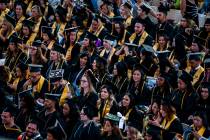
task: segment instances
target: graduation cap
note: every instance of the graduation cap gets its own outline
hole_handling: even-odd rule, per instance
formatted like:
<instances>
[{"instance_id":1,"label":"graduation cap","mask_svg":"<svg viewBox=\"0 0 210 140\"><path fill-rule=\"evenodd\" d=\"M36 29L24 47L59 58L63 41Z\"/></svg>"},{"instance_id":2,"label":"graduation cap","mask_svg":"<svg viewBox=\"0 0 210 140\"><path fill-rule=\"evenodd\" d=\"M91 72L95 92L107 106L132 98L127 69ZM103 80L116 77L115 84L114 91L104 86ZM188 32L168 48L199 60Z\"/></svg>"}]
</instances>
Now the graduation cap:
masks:
<instances>
[{"instance_id":1,"label":"graduation cap","mask_svg":"<svg viewBox=\"0 0 210 140\"><path fill-rule=\"evenodd\" d=\"M54 45L52 49L52 50L60 53L65 55L65 53L66 53L64 48L59 44L58 43L54 43Z\"/></svg>"},{"instance_id":2,"label":"graduation cap","mask_svg":"<svg viewBox=\"0 0 210 140\"><path fill-rule=\"evenodd\" d=\"M146 135L148 135L153 136L151 137L155 140L161 140L161 130L163 130L159 127L154 125L149 124L147 128L146 129Z\"/></svg>"},{"instance_id":3,"label":"graduation cap","mask_svg":"<svg viewBox=\"0 0 210 140\"><path fill-rule=\"evenodd\" d=\"M19 98L22 98L28 96L26 97L31 96L32 98L32 94L33 90L31 87L31 89L25 90L21 92L18 93Z\"/></svg>"},{"instance_id":4,"label":"graduation cap","mask_svg":"<svg viewBox=\"0 0 210 140\"><path fill-rule=\"evenodd\" d=\"M111 6L112 4L113 3L109 0L102 0L103 4L105 4Z\"/></svg>"},{"instance_id":5,"label":"graduation cap","mask_svg":"<svg viewBox=\"0 0 210 140\"><path fill-rule=\"evenodd\" d=\"M65 69L58 69L54 70L51 70L49 76L51 84L52 83L53 83L62 79L63 78L64 70Z\"/></svg>"},{"instance_id":6,"label":"graduation cap","mask_svg":"<svg viewBox=\"0 0 210 140\"><path fill-rule=\"evenodd\" d=\"M9 39L9 43L22 43L24 41L22 39L17 36L13 34L14 35L11 35Z\"/></svg>"},{"instance_id":7,"label":"graduation cap","mask_svg":"<svg viewBox=\"0 0 210 140\"><path fill-rule=\"evenodd\" d=\"M107 113L104 118L105 119L111 121L113 124L118 125L118 124L120 120L120 118L116 115L109 113Z\"/></svg>"},{"instance_id":8,"label":"graduation cap","mask_svg":"<svg viewBox=\"0 0 210 140\"><path fill-rule=\"evenodd\" d=\"M188 84L192 82L193 81L193 77L188 73L186 71L182 70L181 72L181 76L180 74L179 79L180 79L186 83Z\"/></svg>"},{"instance_id":9,"label":"graduation cap","mask_svg":"<svg viewBox=\"0 0 210 140\"><path fill-rule=\"evenodd\" d=\"M14 28L16 24L16 20L12 17L10 15L6 14L5 17L5 19L13 25Z\"/></svg>"},{"instance_id":10,"label":"graduation cap","mask_svg":"<svg viewBox=\"0 0 210 140\"><path fill-rule=\"evenodd\" d=\"M145 20L139 18L135 20L134 22L136 23L134 24L138 23L142 24L144 27L146 25Z\"/></svg>"},{"instance_id":11,"label":"graduation cap","mask_svg":"<svg viewBox=\"0 0 210 140\"><path fill-rule=\"evenodd\" d=\"M116 37L110 34L106 34L104 38L102 39L112 41L116 41L118 39Z\"/></svg>"},{"instance_id":12,"label":"graduation cap","mask_svg":"<svg viewBox=\"0 0 210 140\"><path fill-rule=\"evenodd\" d=\"M198 36L194 35L193 38L193 42L191 43L196 43L201 51L205 46L206 40Z\"/></svg>"},{"instance_id":13,"label":"graduation cap","mask_svg":"<svg viewBox=\"0 0 210 140\"><path fill-rule=\"evenodd\" d=\"M127 1L127 2L124 3L123 6L128 8L130 11L132 8L131 3Z\"/></svg>"},{"instance_id":14,"label":"graduation cap","mask_svg":"<svg viewBox=\"0 0 210 140\"><path fill-rule=\"evenodd\" d=\"M164 5L163 6L162 2L158 8L158 11L164 13L166 16L167 14L167 13L170 9L168 6Z\"/></svg>"},{"instance_id":15,"label":"graduation cap","mask_svg":"<svg viewBox=\"0 0 210 140\"><path fill-rule=\"evenodd\" d=\"M133 71L137 70L141 70L140 71L142 75L146 75L150 72L149 71L144 65L140 64L136 64L134 67Z\"/></svg>"},{"instance_id":16,"label":"graduation cap","mask_svg":"<svg viewBox=\"0 0 210 140\"><path fill-rule=\"evenodd\" d=\"M67 12L67 10L60 5L58 5L56 9L56 13L60 14L58 15L61 16L66 16Z\"/></svg>"},{"instance_id":17,"label":"graduation cap","mask_svg":"<svg viewBox=\"0 0 210 140\"><path fill-rule=\"evenodd\" d=\"M67 139L67 135L66 132L65 132L63 127L57 119L56 120L55 125L53 127L49 127L47 130L47 133L50 133L53 137L53 138L62 140L66 140Z\"/></svg>"},{"instance_id":18,"label":"graduation cap","mask_svg":"<svg viewBox=\"0 0 210 140\"><path fill-rule=\"evenodd\" d=\"M187 54L188 60L194 60L199 61L203 61L205 54L204 52L198 52L196 53L191 53Z\"/></svg>"},{"instance_id":19,"label":"graduation cap","mask_svg":"<svg viewBox=\"0 0 210 140\"><path fill-rule=\"evenodd\" d=\"M168 58L169 57L171 52L169 50L166 50L162 51L156 51L157 55L157 56L159 59L164 58Z\"/></svg>"},{"instance_id":20,"label":"graduation cap","mask_svg":"<svg viewBox=\"0 0 210 140\"><path fill-rule=\"evenodd\" d=\"M209 25L210 23L210 18L206 18L205 25L209 24L207 25Z\"/></svg>"},{"instance_id":21,"label":"graduation cap","mask_svg":"<svg viewBox=\"0 0 210 140\"><path fill-rule=\"evenodd\" d=\"M23 26L26 26L32 28L36 23L35 22L31 20L26 19L24 20L23 21Z\"/></svg>"},{"instance_id":22,"label":"graduation cap","mask_svg":"<svg viewBox=\"0 0 210 140\"><path fill-rule=\"evenodd\" d=\"M44 26L41 27L42 33L48 33L46 34L51 33L52 33L52 27Z\"/></svg>"},{"instance_id":23,"label":"graduation cap","mask_svg":"<svg viewBox=\"0 0 210 140\"><path fill-rule=\"evenodd\" d=\"M117 23L124 23L125 19L121 16L115 16L117 17L113 17L112 20L111 18L112 22Z\"/></svg>"},{"instance_id":24,"label":"graduation cap","mask_svg":"<svg viewBox=\"0 0 210 140\"><path fill-rule=\"evenodd\" d=\"M210 58L208 58L204 60L204 65L205 69L210 69Z\"/></svg>"},{"instance_id":25,"label":"graduation cap","mask_svg":"<svg viewBox=\"0 0 210 140\"><path fill-rule=\"evenodd\" d=\"M65 29L65 32L68 33L73 32L77 32L79 27L78 25L77 27L73 27Z\"/></svg>"},{"instance_id":26,"label":"graduation cap","mask_svg":"<svg viewBox=\"0 0 210 140\"><path fill-rule=\"evenodd\" d=\"M139 7L142 9L143 12L144 10L147 15L150 11L150 10L149 6L144 3Z\"/></svg>"},{"instance_id":27,"label":"graduation cap","mask_svg":"<svg viewBox=\"0 0 210 140\"><path fill-rule=\"evenodd\" d=\"M103 84L104 85L108 86L108 88L112 90L112 94L114 95L118 95L119 91L117 87L107 78L106 78Z\"/></svg>"},{"instance_id":28,"label":"graduation cap","mask_svg":"<svg viewBox=\"0 0 210 140\"><path fill-rule=\"evenodd\" d=\"M54 101L58 101L60 98L61 94L55 94L49 93L45 93L45 99L48 99Z\"/></svg>"},{"instance_id":29,"label":"graduation cap","mask_svg":"<svg viewBox=\"0 0 210 140\"><path fill-rule=\"evenodd\" d=\"M29 63L29 68L30 72L40 72L43 66L42 65L30 64Z\"/></svg>"},{"instance_id":30,"label":"graduation cap","mask_svg":"<svg viewBox=\"0 0 210 140\"><path fill-rule=\"evenodd\" d=\"M37 40L33 41L33 43L31 45L31 46L36 47L40 47L42 43L41 40Z\"/></svg>"},{"instance_id":31,"label":"graduation cap","mask_svg":"<svg viewBox=\"0 0 210 140\"><path fill-rule=\"evenodd\" d=\"M3 111L4 112L8 112L12 115L10 116L16 116L17 110L14 106L10 105L6 107Z\"/></svg>"},{"instance_id":32,"label":"graduation cap","mask_svg":"<svg viewBox=\"0 0 210 140\"><path fill-rule=\"evenodd\" d=\"M129 51L133 51L137 49L136 48L140 47L139 46L135 44L131 43L124 43L124 45L128 46L129 50Z\"/></svg>"},{"instance_id":33,"label":"graduation cap","mask_svg":"<svg viewBox=\"0 0 210 140\"><path fill-rule=\"evenodd\" d=\"M24 12L27 8L27 4L20 0L17 0L17 2L16 0L14 4L16 8L17 5L20 5L22 8Z\"/></svg>"},{"instance_id":34,"label":"graduation cap","mask_svg":"<svg viewBox=\"0 0 210 140\"><path fill-rule=\"evenodd\" d=\"M22 62L20 62L16 67L20 68L22 70L20 71L24 71L28 70L28 65Z\"/></svg>"},{"instance_id":35,"label":"graduation cap","mask_svg":"<svg viewBox=\"0 0 210 140\"><path fill-rule=\"evenodd\" d=\"M144 44L143 43L141 50L142 53L146 52L150 54L154 54L155 52L155 51L152 46L151 46Z\"/></svg>"},{"instance_id":36,"label":"graduation cap","mask_svg":"<svg viewBox=\"0 0 210 140\"><path fill-rule=\"evenodd\" d=\"M88 31L86 31L85 34L84 38L87 38L94 41L98 39L96 35L95 37L95 35Z\"/></svg>"}]
</instances>

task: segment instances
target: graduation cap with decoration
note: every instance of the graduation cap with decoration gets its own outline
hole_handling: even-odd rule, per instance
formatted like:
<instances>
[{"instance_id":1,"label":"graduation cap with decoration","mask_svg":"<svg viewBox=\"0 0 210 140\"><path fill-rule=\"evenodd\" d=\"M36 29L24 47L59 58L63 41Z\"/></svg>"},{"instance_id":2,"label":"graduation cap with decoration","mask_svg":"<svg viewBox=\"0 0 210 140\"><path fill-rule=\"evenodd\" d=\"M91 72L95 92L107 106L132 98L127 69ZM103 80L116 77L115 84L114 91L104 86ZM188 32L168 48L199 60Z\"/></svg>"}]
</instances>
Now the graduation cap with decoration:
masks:
<instances>
[{"instance_id":1,"label":"graduation cap with decoration","mask_svg":"<svg viewBox=\"0 0 210 140\"><path fill-rule=\"evenodd\" d=\"M206 69L210 69L210 58L208 58L204 60L204 68Z\"/></svg>"},{"instance_id":2,"label":"graduation cap with decoration","mask_svg":"<svg viewBox=\"0 0 210 140\"><path fill-rule=\"evenodd\" d=\"M56 102L60 99L61 95L62 94L55 94L49 93L45 93L45 99L51 100Z\"/></svg>"},{"instance_id":3,"label":"graduation cap with decoration","mask_svg":"<svg viewBox=\"0 0 210 140\"><path fill-rule=\"evenodd\" d=\"M177 77L186 83L186 84L190 84L193 80L193 78L190 74L183 70L179 72L179 77Z\"/></svg>"},{"instance_id":4,"label":"graduation cap with decoration","mask_svg":"<svg viewBox=\"0 0 210 140\"><path fill-rule=\"evenodd\" d=\"M116 115L109 113L107 113L104 118L106 120L107 120L111 121L114 125L118 125L120 120L120 118Z\"/></svg>"},{"instance_id":5,"label":"graduation cap with decoration","mask_svg":"<svg viewBox=\"0 0 210 140\"><path fill-rule=\"evenodd\" d=\"M30 64L28 65L29 67L30 72L40 72L41 71L43 66L42 65Z\"/></svg>"},{"instance_id":6,"label":"graduation cap with decoration","mask_svg":"<svg viewBox=\"0 0 210 140\"><path fill-rule=\"evenodd\" d=\"M6 20L13 25L14 28L16 24L16 20L12 17L10 15L6 14L5 17Z\"/></svg>"},{"instance_id":7,"label":"graduation cap with decoration","mask_svg":"<svg viewBox=\"0 0 210 140\"><path fill-rule=\"evenodd\" d=\"M26 19L24 20L23 21L23 26L30 27L28 28L33 28L36 23L35 22L31 20Z\"/></svg>"},{"instance_id":8,"label":"graduation cap with decoration","mask_svg":"<svg viewBox=\"0 0 210 140\"><path fill-rule=\"evenodd\" d=\"M54 45L52 49L52 50L60 53L60 54L64 54L65 56L66 51L65 50L60 44L56 43L54 43Z\"/></svg>"},{"instance_id":9,"label":"graduation cap with decoration","mask_svg":"<svg viewBox=\"0 0 210 140\"><path fill-rule=\"evenodd\" d=\"M65 69L57 69L55 70L51 70L49 76L51 84L52 83L57 82L55 81L59 81L63 78L64 70Z\"/></svg>"},{"instance_id":10,"label":"graduation cap with decoration","mask_svg":"<svg viewBox=\"0 0 210 140\"><path fill-rule=\"evenodd\" d=\"M188 61L189 60L202 61L203 61L203 60L205 56L205 52L199 52L195 53L191 53L187 54Z\"/></svg>"}]
</instances>

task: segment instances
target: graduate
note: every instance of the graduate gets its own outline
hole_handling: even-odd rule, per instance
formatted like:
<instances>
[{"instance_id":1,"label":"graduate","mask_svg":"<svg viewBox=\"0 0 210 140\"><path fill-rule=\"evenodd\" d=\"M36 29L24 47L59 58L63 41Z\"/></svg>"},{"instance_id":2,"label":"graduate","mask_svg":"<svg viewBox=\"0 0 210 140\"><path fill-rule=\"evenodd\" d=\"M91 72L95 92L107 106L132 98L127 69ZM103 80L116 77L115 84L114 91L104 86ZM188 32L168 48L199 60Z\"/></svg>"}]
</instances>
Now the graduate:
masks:
<instances>
[{"instance_id":1,"label":"graduate","mask_svg":"<svg viewBox=\"0 0 210 140\"><path fill-rule=\"evenodd\" d=\"M38 99L37 101L41 102L42 104L43 102L45 92L46 94L49 91L48 86L48 81L41 75L41 71L43 66L41 65L29 64L30 76L28 80L24 83L23 88L25 90L32 88L33 89L32 96L36 99L34 100Z\"/></svg>"}]
</instances>

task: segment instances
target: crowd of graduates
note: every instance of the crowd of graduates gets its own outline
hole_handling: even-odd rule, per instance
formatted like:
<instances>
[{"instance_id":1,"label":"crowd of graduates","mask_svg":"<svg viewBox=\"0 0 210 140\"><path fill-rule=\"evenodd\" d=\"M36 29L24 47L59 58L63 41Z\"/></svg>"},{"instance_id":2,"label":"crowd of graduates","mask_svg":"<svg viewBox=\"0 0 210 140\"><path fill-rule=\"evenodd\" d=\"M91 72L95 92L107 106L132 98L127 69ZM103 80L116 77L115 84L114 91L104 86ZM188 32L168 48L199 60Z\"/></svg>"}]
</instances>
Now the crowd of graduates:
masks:
<instances>
[{"instance_id":1,"label":"crowd of graduates","mask_svg":"<svg viewBox=\"0 0 210 140\"><path fill-rule=\"evenodd\" d=\"M174 1L164 0L78 0L0 0L0 115L0 139L35 140L118 140L210 140L210 35L210 2L199 0L178 0ZM180 11L181 20L177 22L166 15L173 7ZM200 15L206 16L204 21L199 20Z\"/></svg>"}]
</instances>

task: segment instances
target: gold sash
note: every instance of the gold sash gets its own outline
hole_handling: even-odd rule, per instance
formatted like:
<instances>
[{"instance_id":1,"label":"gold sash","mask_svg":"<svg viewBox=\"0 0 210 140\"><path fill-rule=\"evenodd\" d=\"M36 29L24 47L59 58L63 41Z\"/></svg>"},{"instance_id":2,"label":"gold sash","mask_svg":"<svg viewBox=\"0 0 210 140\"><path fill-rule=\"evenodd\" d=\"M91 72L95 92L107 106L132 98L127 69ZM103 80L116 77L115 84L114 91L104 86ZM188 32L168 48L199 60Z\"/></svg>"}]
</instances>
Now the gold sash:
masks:
<instances>
[{"instance_id":1,"label":"gold sash","mask_svg":"<svg viewBox=\"0 0 210 140\"><path fill-rule=\"evenodd\" d=\"M128 121L129 116L132 110L133 109L128 109L130 110L126 113L125 117L125 121Z\"/></svg>"},{"instance_id":2,"label":"gold sash","mask_svg":"<svg viewBox=\"0 0 210 140\"><path fill-rule=\"evenodd\" d=\"M193 78L192 85L194 85L199 81L200 75L204 72L204 68L202 67L200 67L197 71L196 69L195 75L194 73ZM189 67L186 68L186 72L189 73L190 73L191 69L190 65Z\"/></svg>"},{"instance_id":3,"label":"gold sash","mask_svg":"<svg viewBox=\"0 0 210 140\"><path fill-rule=\"evenodd\" d=\"M57 34L59 33L62 34L64 33L65 27L67 23L61 23L58 31ZM57 24L55 21L52 26L53 32L54 34Z\"/></svg>"},{"instance_id":4,"label":"gold sash","mask_svg":"<svg viewBox=\"0 0 210 140\"><path fill-rule=\"evenodd\" d=\"M145 30L142 34L138 44L136 45L142 45L147 37L148 35L148 34ZM136 37L136 33L133 33L129 39L130 43L134 43L133 42Z\"/></svg>"},{"instance_id":5,"label":"gold sash","mask_svg":"<svg viewBox=\"0 0 210 140\"><path fill-rule=\"evenodd\" d=\"M109 101L107 99L103 108L102 114L100 116L100 110L99 112L99 118L104 118L105 115L110 112L111 106ZM99 108L100 109L100 105Z\"/></svg>"},{"instance_id":6,"label":"gold sash","mask_svg":"<svg viewBox=\"0 0 210 140\"><path fill-rule=\"evenodd\" d=\"M171 125L171 123L178 117L175 115L173 115L170 121L166 121L165 117L163 121L161 124L162 128L165 128L163 129L168 130Z\"/></svg>"},{"instance_id":7,"label":"gold sash","mask_svg":"<svg viewBox=\"0 0 210 140\"><path fill-rule=\"evenodd\" d=\"M45 79L42 75L38 82L36 86L35 84L36 92L40 93L41 90L44 83ZM34 93L33 94L34 96Z\"/></svg>"},{"instance_id":8,"label":"gold sash","mask_svg":"<svg viewBox=\"0 0 210 140\"><path fill-rule=\"evenodd\" d=\"M22 24L22 22L25 18L23 15L18 21L15 28L15 31L18 32L21 30L23 22Z\"/></svg>"},{"instance_id":9,"label":"gold sash","mask_svg":"<svg viewBox=\"0 0 210 140\"><path fill-rule=\"evenodd\" d=\"M131 16L129 16L126 20L125 22L126 28L131 25L131 22L133 17Z\"/></svg>"},{"instance_id":10,"label":"gold sash","mask_svg":"<svg viewBox=\"0 0 210 140\"><path fill-rule=\"evenodd\" d=\"M3 21L5 16L10 10L7 8L5 10L1 12L0 19L0 25L1 25Z\"/></svg>"},{"instance_id":11,"label":"gold sash","mask_svg":"<svg viewBox=\"0 0 210 140\"><path fill-rule=\"evenodd\" d=\"M109 53L108 60L107 58L109 64L111 61L111 59L116 49L114 48L113 47ZM100 57L103 57L106 51L106 49L103 49L100 54Z\"/></svg>"},{"instance_id":12,"label":"gold sash","mask_svg":"<svg viewBox=\"0 0 210 140\"><path fill-rule=\"evenodd\" d=\"M66 84L61 95L59 103L61 105L63 105L68 97L69 89L67 85Z\"/></svg>"},{"instance_id":13,"label":"gold sash","mask_svg":"<svg viewBox=\"0 0 210 140\"><path fill-rule=\"evenodd\" d=\"M52 42L51 40L47 48L50 50L51 50L55 42L53 39Z\"/></svg>"},{"instance_id":14,"label":"gold sash","mask_svg":"<svg viewBox=\"0 0 210 140\"><path fill-rule=\"evenodd\" d=\"M104 27L105 26L101 25L96 32L93 33L94 35L98 37L101 32L104 28ZM92 33L92 28L88 28L90 29L88 31Z\"/></svg>"},{"instance_id":15,"label":"gold sash","mask_svg":"<svg viewBox=\"0 0 210 140\"><path fill-rule=\"evenodd\" d=\"M70 47L68 49L65 57L67 61L71 60L71 54L72 50L74 47L74 45L70 45Z\"/></svg>"},{"instance_id":16,"label":"gold sash","mask_svg":"<svg viewBox=\"0 0 210 140\"><path fill-rule=\"evenodd\" d=\"M118 46L119 44L120 46L124 44L125 43L125 39L127 31L125 29L123 36L123 38L118 42Z\"/></svg>"},{"instance_id":17,"label":"gold sash","mask_svg":"<svg viewBox=\"0 0 210 140\"><path fill-rule=\"evenodd\" d=\"M206 129L203 125L198 131L197 130L198 135L203 136L204 133ZM192 126L195 131L195 128L193 124ZM195 138L193 138L193 140L198 140Z\"/></svg>"},{"instance_id":18,"label":"gold sash","mask_svg":"<svg viewBox=\"0 0 210 140\"><path fill-rule=\"evenodd\" d=\"M33 1L30 1L29 5L27 1L28 6L26 10L27 15L29 13L30 13L33 5Z\"/></svg>"}]
</instances>

